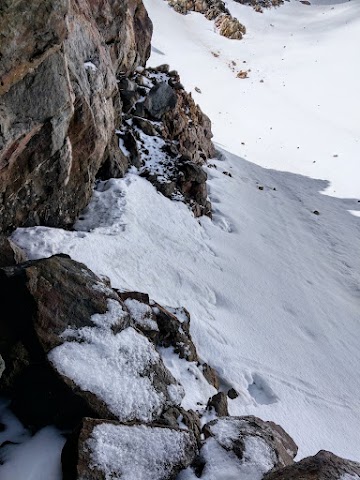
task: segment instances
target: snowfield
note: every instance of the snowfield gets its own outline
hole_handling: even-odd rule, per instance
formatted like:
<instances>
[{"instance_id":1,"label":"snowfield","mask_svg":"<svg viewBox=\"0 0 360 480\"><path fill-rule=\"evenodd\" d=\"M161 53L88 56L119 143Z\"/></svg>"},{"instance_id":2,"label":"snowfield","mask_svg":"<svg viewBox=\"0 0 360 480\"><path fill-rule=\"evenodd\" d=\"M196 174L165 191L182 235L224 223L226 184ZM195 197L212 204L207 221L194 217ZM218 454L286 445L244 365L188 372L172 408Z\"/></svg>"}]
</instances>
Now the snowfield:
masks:
<instances>
[{"instance_id":1,"label":"snowfield","mask_svg":"<svg viewBox=\"0 0 360 480\"><path fill-rule=\"evenodd\" d=\"M292 436L299 447L297 460L323 449L360 462L360 217L360 92L359 87L360 65L360 1L318 0L308 6L293 0L261 14L232 1L226 2L229 9L247 28L248 33L241 42L220 37L214 30L214 25L199 14L178 15L162 0L144 0L154 24L153 50L149 65L168 63L179 71L184 84L211 119L220 158L211 161L207 168L209 192L214 211L213 220L207 218L195 219L184 204L166 199L133 169L125 178L99 183L90 206L72 232L42 227L18 229L12 237L34 259L62 252L84 263L96 273L109 276L113 287L146 292L160 304L186 307L191 315L191 332L201 358L215 368L221 377L223 389L233 387L241 393L237 399L228 401L231 415L253 415L278 423ZM238 71L251 69L246 79L236 78ZM181 373L181 366L174 364L173 369Z\"/></svg>"}]
</instances>

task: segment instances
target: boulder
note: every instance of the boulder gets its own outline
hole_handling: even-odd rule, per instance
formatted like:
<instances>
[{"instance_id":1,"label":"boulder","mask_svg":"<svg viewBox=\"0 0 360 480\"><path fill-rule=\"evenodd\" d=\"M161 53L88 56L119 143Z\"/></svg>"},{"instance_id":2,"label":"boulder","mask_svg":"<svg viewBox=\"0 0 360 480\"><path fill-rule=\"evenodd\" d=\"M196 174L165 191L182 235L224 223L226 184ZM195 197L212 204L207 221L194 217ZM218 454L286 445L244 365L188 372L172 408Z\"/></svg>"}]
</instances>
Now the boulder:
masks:
<instances>
[{"instance_id":1,"label":"boulder","mask_svg":"<svg viewBox=\"0 0 360 480\"><path fill-rule=\"evenodd\" d=\"M218 392L218 393L214 395L211 399L209 399L207 407L209 409L213 408L219 417L226 417L229 415L228 408L227 396L225 392Z\"/></svg>"},{"instance_id":2,"label":"boulder","mask_svg":"<svg viewBox=\"0 0 360 480\"><path fill-rule=\"evenodd\" d=\"M175 108L177 101L177 97L173 89L165 82L161 82L152 87L146 98L145 103L145 107L150 116L158 120L162 118L165 113Z\"/></svg>"},{"instance_id":3,"label":"boulder","mask_svg":"<svg viewBox=\"0 0 360 480\"><path fill-rule=\"evenodd\" d=\"M30 2L19 0L18 2L4 1L0 7L0 29L7 41L0 44L0 231L8 232L20 226L42 225L69 227L89 201L95 179L102 166L106 163L109 174L122 174L128 166L128 161L118 148L115 129L120 123L121 106L116 75L129 75L139 65L145 64L150 52L152 25L141 0L106 0L99 2L88 0L35 0Z\"/></svg>"},{"instance_id":4,"label":"boulder","mask_svg":"<svg viewBox=\"0 0 360 480\"><path fill-rule=\"evenodd\" d=\"M161 416L164 410L181 402L183 393L181 388L166 368L154 347L144 335L131 326L129 314L115 291L82 264L74 261L69 256L59 255L48 258L0 269L0 292L3 314L0 323L0 351L7 367L0 381L0 389L11 396L13 409L24 423L37 427L50 423L61 425L73 424L83 415L126 421L150 422Z\"/></svg>"},{"instance_id":5,"label":"boulder","mask_svg":"<svg viewBox=\"0 0 360 480\"><path fill-rule=\"evenodd\" d=\"M246 453L247 447L249 440L259 440L267 449L275 467L281 467L292 464L297 452L297 446L289 435L280 426L270 422L266 422L254 416L246 416L242 417L225 417L212 421L204 426L203 430L206 438L214 437L218 444L229 451L232 451L241 461Z\"/></svg>"},{"instance_id":6,"label":"boulder","mask_svg":"<svg viewBox=\"0 0 360 480\"><path fill-rule=\"evenodd\" d=\"M178 472L189 465L193 460L197 452L196 440L191 432L177 429L146 425L124 425L119 423L85 418L78 429L67 442L64 448L62 456L63 474L64 480L102 480L106 478L115 478L121 480L143 479L148 478L152 480L175 480Z\"/></svg>"},{"instance_id":7,"label":"boulder","mask_svg":"<svg viewBox=\"0 0 360 480\"><path fill-rule=\"evenodd\" d=\"M264 480L347 480L354 480L360 478L360 463L355 462L339 457L328 451L321 450L314 456L305 458L298 462L284 468L272 470L264 476Z\"/></svg>"}]
</instances>

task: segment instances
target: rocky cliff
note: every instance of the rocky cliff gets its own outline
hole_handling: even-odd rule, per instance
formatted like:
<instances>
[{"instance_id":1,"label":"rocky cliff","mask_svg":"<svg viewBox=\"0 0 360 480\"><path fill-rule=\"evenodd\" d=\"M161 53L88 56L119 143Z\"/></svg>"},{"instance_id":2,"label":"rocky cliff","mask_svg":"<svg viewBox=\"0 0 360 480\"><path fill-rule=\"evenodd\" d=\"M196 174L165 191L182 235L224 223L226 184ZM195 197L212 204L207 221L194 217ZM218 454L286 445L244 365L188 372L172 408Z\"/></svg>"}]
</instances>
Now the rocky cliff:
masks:
<instances>
[{"instance_id":1,"label":"rocky cliff","mask_svg":"<svg viewBox=\"0 0 360 480\"><path fill-rule=\"evenodd\" d=\"M127 167L127 161L118 148L114 129L120 125L121 104L116 76L130 74L138 65L144 65L149 55L152 25L141 0L37 0L30 2L22 0L1 2L0 9L0 197L0 230L10 230L20 225L44 224L54 226L70 226L90 198L94 181L101 166L107 161L123 173Z\"/></svg>"}]
</instances>

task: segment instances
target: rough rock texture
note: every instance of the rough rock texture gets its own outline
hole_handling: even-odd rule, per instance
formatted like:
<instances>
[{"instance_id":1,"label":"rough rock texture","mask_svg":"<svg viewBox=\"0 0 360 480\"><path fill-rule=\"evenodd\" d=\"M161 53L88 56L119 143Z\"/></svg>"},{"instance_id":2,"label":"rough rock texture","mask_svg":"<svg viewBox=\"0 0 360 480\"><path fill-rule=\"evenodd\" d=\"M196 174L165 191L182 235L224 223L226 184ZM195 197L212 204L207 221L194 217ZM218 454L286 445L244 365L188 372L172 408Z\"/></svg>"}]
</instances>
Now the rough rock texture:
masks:
<instances>
[{"instance_id":1,"label":"rough rock texture","mask_svg":"<svg viewBox=\"0 0 360 480\"><path fill-rule=\"evenodd\" d=\"M11 266L25 261L26 257L25 253L13 242L8 238L0 234L0 267Z\"/></svg>"},{"instance_id":2,"label":"rough rock texture","mask_svg":"<svg viewBox=\"0 0 360 480\"><path fill-rule=\"evenodd\" d=\"M302 459L301 461L281 469L276 469L268 473L264 476L264 480L354 480L360 478L360 464L352 461L341 458L328 451L320 450L315 456Z\"/></svg>"},{"instance_id":3,"label":"rough rock texture","mask_svg":"<svg viewBox=\"0 0 360 480\"><path fill-rule=\"evenodd\" d=\"M226 417L229 415L228 408L227 396L225 392L219 392L211 398L208 403L207 408L209 409L213 408L219 417Z\"/></svg>"},{"instance_id":4,"label":"rough rock texture","mask_svg":"<svg viewBox=\"0 0 360 480\"><path fill-rule=\"evenodd\" d=\"M3 312L0 323L0 352L6 364L6 369L0 381L0 391L11 395L13 409L26 424L38 427L49 423L72 424L84 415L111 419L132 420L139 419L149 421L161 416L163 410L181 402L181 396L176 382L146 337L129 327L130 317L117 294L82 264L71 260L69 256L59 255L46 259L27 262L17 266L0 269L0 296ZM110 378L107 385L104 373L110 370L106 365L111 365ZM102 371L95 371L103 359L105 363ZM95 374L95 387L91 381L93 370ZM134 396L129 391L129 382L133 386ZM114 345L112 350L106 350L106 345ZM144 357L143 367L140 361Z\"/></svg>"},{"instance_id":5,"label":"rough rock texture","mask_svg":"<svg viewBox=\"0 0 360 480\"><path fill-rule=\"evenodd\" d=\"M130 164L138 168L141 175L150 180L162 194L170 198L187 202L196 216L211 215L211 206L208 198L206 184L207 175L202 168L207 159L215 155L215 150L212 141L211 122L181 85L179 76L176 71L169 71L168 65L162 65L154 69L139 69L129 78L122 79L119 84L124 113L122 126L118 133L120 138L120 145Z\"/></svg>"},{"instance_id":6,"label":"rough rock texture","mask_svg":"<svg viewBox=\"0 0 360 480\"><path fill-rule=\"evenodd\" d=\"M215 20L215 25L221 35L231 39L241 39L246 32L246 28L236 18L232 17L224 2L220 0L167 0L170 6L174 8L178 13L185 14L191 11L195 11L204 14L207 19L211 20Z\"/></svg>"},{"instance_id":7,"label":"rough rock texture","mask_svg":"<svg viewBox=\"0 0 360 480\"><path fill-rule=\"evenodd\" d=\"M90 0L41 0L12 2L7 0L0 4L0 30L6 41L0 43L0 231L12 230L18 226L41 224L65 227L72 224L80 210L86 205L91 195L93 183L102 165L108 164L121 175L127 168L127 160L118 149L114 132L120 121L121 106L116 76L129 74L139 65L144 64L149 55L152 26L141 0L104 0L97 2Z\"/></svg>"},{"instance_id":8,"label":"rough rock texture","mask_svg":"<svg viewBox=\"0 0 360 480\"><path fill-rule=\"evenodd\" d=\"M247 438L252 437L261 438L270 448L273 453L273 457L274 467L283 467L292 464L297 452L297 447L292 439L280 426L270 422L266 422L254 416L245 416L243 417L224 417L206 424L203 429L206 438L214 437L220 445L229 450L233 451L238 458L242 459L245 449L245 443Z\"/></svg>"},{"instance_id":9,"label":"rough rock texture","mask_svg":"<svg viewBox=\"0 0 360 480\"><path fill-rule=\"evenodd\" d=\"M62 454L63 476L64 480L100 480L114 478L121 480L130 480L136 478L148 478L152 480L170 480L175 479L178 472L189 465L193 460L197 452L197 446L194 437L191 432L158 426L135 425L131 426L117 423L85 418L77 430L68 441L65 446Z\"/></svg>"},{"instance_id":10,"label":"rough rock texture","mask_svg":"<svg viewBox=\"0 0 360 480\"><path fill-rule=\"evenodd\" d=\"M187 310L183 308L173 309L169 307L165 308L153 301L145 294L137 292L119 292L119 296L124 302L137 328L143 332L156 346L167 347L174 347L174 352L178 354L180 358L184 358L190 362L199 361L197 351L190 334L190 316Z\"/></svg>"}]
</instances>

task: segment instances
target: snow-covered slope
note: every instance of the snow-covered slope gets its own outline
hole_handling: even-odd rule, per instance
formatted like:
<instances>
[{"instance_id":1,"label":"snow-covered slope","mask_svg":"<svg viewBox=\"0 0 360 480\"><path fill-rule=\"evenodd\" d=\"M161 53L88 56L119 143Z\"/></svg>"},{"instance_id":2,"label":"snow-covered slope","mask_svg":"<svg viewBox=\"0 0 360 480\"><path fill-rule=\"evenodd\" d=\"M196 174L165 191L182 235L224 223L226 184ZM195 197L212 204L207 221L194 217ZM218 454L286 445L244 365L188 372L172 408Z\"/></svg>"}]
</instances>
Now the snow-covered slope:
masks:
<instances>
[{"instance_id":1,"label":"snow-covered slope","mask_svg":"<svg viewBox=\"0 0 360 480\"><path fill-rule=\"evenodd\" d=\"M358 346L360 327L360 219L349 212L359 212L359 195L359 124L360 98L357 78L360 72L360 59L355 49L360 39L360 2L323 1L309 7L294 1L260 15L249 8L230 2L227 6L249 29L242 42L224 39L214 32L212 23L195 13L184 17L177 14L162 0L145 0L154 24L153 54L150 64L168 63L179 70L185 84L212 120L218 149L222 149L223 159L211 162L214 166L208 167L210 196L214 209L214 219L194 219L185 205L164 198L144 179L132 173L122 180L112 180L102 185L75 233L43 228L19 229L13 237L34 258L64 252L85 263L97 273L109 275L114 287L148 292L150 297L166 305L184 305L192 314L192 334L202 359L214 366L222 377L224 388L231 385L241 393L237 400L230 401L230 414L253 414L282 425L300 446L299 458L325 448L339 455L359 461L360 425L360 352ZM236 78L237 71L251 68L248 79Z\"/></svg>"}]
</instances>

